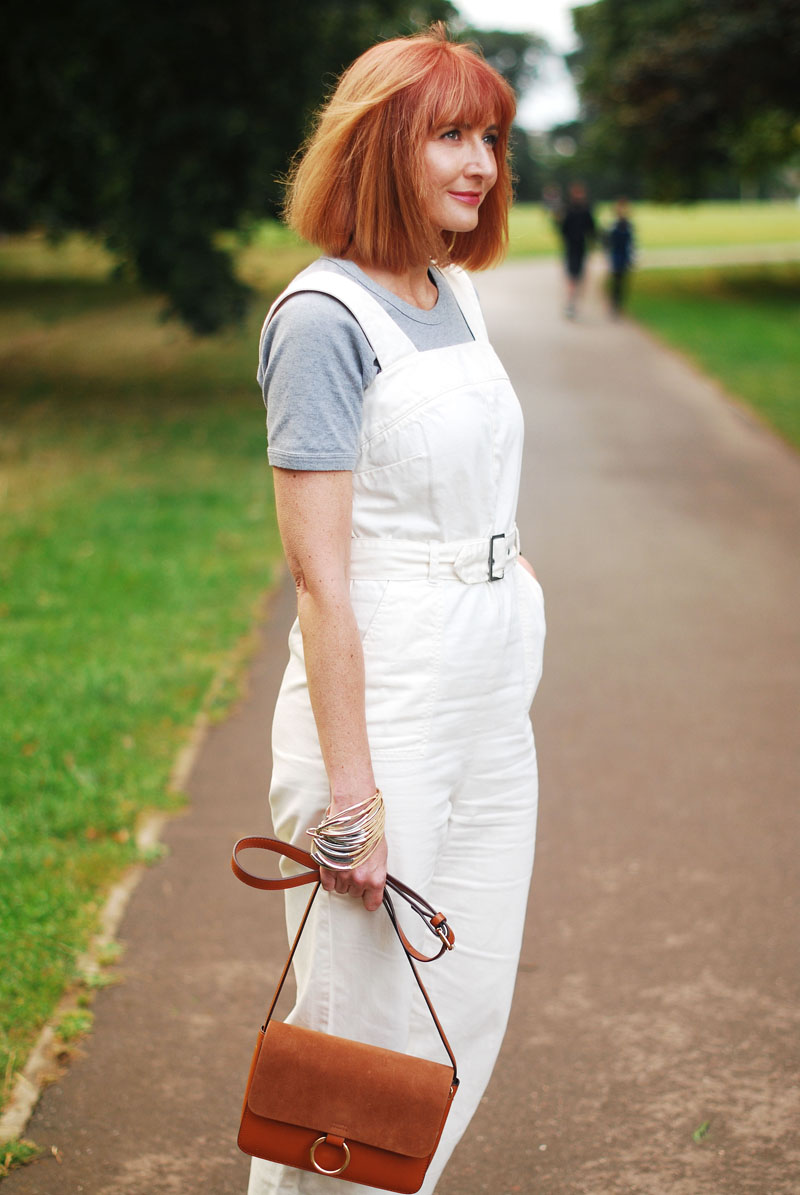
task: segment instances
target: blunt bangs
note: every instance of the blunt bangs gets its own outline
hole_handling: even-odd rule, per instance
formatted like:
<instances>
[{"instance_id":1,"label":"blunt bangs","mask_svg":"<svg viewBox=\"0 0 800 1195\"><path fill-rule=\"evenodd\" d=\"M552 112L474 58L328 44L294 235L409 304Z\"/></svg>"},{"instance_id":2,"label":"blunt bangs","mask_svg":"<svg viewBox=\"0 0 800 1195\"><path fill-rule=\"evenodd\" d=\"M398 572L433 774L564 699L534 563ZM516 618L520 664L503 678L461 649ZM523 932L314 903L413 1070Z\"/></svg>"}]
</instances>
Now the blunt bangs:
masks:
<instances>
[{"instance_id":1,"label":"blunt bangs","mask_svg":"<svg viewBox=\"0 0 800 1195\"><path fill-rule=\"evenodd\" d=\"M507 137L515 112L515 99L507 83L472 49L457 43L445 43L437 48L436 60L431 63L431 70L423 82L409 90L419 93L413 97L428 117L428 131L450 124L476 128L493 124Z\"/></svg>"}]
</instances>

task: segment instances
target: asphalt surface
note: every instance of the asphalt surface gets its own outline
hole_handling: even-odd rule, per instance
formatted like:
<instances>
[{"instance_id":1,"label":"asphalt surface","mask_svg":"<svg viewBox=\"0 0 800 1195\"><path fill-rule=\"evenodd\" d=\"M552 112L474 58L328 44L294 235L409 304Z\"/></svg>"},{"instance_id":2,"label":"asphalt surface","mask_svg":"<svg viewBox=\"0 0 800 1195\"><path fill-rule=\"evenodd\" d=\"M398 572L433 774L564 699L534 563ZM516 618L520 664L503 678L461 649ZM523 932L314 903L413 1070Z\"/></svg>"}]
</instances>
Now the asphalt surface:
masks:
<instances>
[{"instance_id":1,"label":"asphalt surface","mask_svg":"<svg viewBox=\"0 0 800 1195\"><path fill-rule=\"evenodd\" d=\"M520 514L524 550L537 567L547 598L549 634L543 683L534 707L543 792L537 860L520 975L507 1039L484 1103L437 1189L440 1195L796 1195L800 1188L798 882L800 459L718 389L625 320L611 322L596 297L570 323L561 314L560 277L552 262L509 264L478 282L494 341L515 383L527 416L526 463ZM97 995L95 1030L77 1061L43 1096L27 1134L58 1153L6 1179L8 1195L244 1195L248 1163L234 1145L241 1093L264 1002L285 948L280 898L239 886L228 869L228 848L240 834L265 831L271 707L284 662L293 595L284 587L270 605L244 699L205 742L190 780L191 806L164 833L171 855L145 875L123 922L123 982Z\"/></svg>"}]
</instances>

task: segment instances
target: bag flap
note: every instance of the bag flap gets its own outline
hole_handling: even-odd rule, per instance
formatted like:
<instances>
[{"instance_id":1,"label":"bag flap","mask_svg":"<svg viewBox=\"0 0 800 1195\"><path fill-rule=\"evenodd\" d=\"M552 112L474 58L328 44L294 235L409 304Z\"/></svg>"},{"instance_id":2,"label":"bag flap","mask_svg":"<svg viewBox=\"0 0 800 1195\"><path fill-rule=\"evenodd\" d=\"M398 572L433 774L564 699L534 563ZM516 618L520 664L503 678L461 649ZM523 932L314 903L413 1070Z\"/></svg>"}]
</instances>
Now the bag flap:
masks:
<instances>
[{"instance_id":1,"label":"bag flap","mask_svg":"<svg viewBox=\"0 0 800 1195\"><path fill-rule=\"evenodd\" d=\"M247 1097L248 1106L256 1116L311 1129L320 1135L330 1133L371 1146L414 1157L425 1157L433 1151L448 1103L453 1076L453 1067L279 1022L269 1022Z\"/></svg>"}]
</instances>

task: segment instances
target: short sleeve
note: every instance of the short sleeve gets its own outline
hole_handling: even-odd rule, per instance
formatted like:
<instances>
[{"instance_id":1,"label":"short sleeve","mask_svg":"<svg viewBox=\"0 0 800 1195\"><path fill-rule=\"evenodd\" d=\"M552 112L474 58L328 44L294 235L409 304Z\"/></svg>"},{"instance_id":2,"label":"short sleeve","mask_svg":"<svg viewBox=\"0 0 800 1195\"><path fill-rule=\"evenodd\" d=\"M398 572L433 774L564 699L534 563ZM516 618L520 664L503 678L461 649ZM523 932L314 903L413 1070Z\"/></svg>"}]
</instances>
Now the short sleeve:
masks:
<instances>
[{"instance_id":1,"label":"short sleeve","mask_svg":"<svg viewBox=\"0 0 800 1195\"><path fill-rule=\"evenodd\" d=\"M268 458L272 466L301 470L352 470L357 462L364 390L379 372L374 353L357 321L343 304L328 294L310 291L293 294L283 303L272 318L263 338L259 376L267 412Z\"/></svg>"}]
</instances>

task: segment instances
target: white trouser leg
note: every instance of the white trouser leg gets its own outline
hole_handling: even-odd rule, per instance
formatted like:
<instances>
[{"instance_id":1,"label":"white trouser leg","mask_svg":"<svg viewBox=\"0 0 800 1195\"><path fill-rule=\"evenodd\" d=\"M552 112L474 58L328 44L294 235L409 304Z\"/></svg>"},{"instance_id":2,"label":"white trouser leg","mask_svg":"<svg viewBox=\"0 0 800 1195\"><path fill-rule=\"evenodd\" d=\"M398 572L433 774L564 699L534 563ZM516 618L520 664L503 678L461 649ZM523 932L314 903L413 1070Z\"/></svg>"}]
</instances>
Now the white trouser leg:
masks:
<instances>
[{"instance_id":1,"label":"white trouser leg","mask_svg":"<svg viewBox=\"0 0 800 1195\"><path fill-rule=\"evenodd\" d=\"M489 1082L506 1029L517 972L534 851L537 805L537 783L532 741L520 741L508 756L510 744L498 744L510 766L505 771L494 754L487 774L477 765L469 780L455 796L447 841L438 863L429 898L451 918L458 944L446 960L426 968L423 977L459 1064L460 1087L420 1195L429 1195L473 1116ZM438 1039L423 1005L413 1004L409 1052L434 1057Z\"/></svg>"},{"instance_id":2,"label":"white trouser leg","mask_svg":"<svg viewBox=\"0 0 800 1195\"><path fill-rule=\"evenodd\" d=\"M470 779L455 792L440 783L447 766L431 766L426 777L413 776L409 765L384 765L383 783L389 817L390 869L423 892L451 918L457 937L456 949L421 972L458 1061L461 1085L422 1192L430 1193L473 1114L489 1080L504 1033L513 992L532 863L536 813L536 776L531 733L523 729L516 743L492 741L490 759L473 761ZM298 998L290 1020L319 1029L439 1060L445 1058L443 1047L384 911L368 915L358 901L320 892L297 957ZM254 1159L248 1195L364 1195L374 1189L338 1180L332 1192L331 1179ZM292 933L308 898L308 888L287 892L287 919ZM406 915L403 922L421 947L430 950Z\"/></svg>"}]
</instances>

